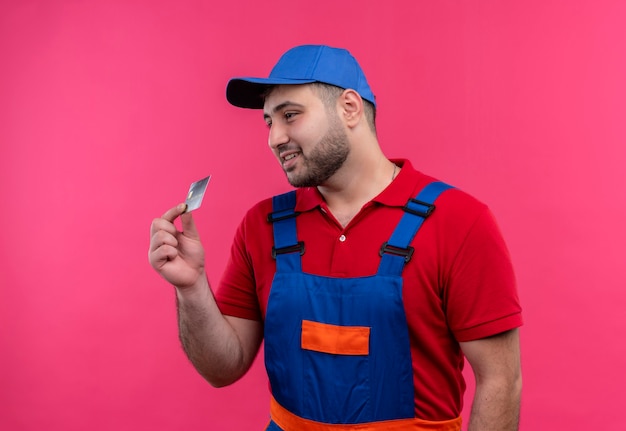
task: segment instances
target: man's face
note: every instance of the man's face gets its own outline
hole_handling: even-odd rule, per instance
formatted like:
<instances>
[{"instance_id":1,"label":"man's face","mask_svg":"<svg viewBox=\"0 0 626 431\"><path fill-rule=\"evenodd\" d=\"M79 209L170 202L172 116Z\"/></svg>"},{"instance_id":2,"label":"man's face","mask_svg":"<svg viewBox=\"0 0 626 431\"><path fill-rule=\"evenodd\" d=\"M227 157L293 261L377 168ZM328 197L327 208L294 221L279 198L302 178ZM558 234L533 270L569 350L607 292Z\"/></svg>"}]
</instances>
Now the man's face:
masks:
<instances>
[{"instance_id":1,"label":"man's face","mask_svg":"<svg viewBox=\"0 0 626 431\"><path fill-rule=\"evenodd\" d=\"M284 170L291 185L295 187L312 187L324 184L343 164L349 153L349 145L346 133L334 107L326 107L309 85L287 85L274 87L265 100L264 109L264 117L269 129L269 145Z\"/></svg>"}]
</instances>

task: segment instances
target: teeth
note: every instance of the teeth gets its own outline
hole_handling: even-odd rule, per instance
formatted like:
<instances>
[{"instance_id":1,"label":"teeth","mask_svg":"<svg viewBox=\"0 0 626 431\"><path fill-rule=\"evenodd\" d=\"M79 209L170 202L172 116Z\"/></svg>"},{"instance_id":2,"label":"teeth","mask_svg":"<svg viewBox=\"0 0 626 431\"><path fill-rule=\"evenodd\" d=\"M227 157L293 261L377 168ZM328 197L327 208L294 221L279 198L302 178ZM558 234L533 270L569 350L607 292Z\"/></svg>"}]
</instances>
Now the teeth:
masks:
<instances>
[{"instance_id":1,"label":"teeth","mask_svg":"<svg viewBox=\"0 0 626 431\"><path fill-rule=\"evenodd\" d=\"M287 156L284 159L287 161L292 159L296 157L298 155L296 154L291 154Z\"/></svg>"}]
</instances>

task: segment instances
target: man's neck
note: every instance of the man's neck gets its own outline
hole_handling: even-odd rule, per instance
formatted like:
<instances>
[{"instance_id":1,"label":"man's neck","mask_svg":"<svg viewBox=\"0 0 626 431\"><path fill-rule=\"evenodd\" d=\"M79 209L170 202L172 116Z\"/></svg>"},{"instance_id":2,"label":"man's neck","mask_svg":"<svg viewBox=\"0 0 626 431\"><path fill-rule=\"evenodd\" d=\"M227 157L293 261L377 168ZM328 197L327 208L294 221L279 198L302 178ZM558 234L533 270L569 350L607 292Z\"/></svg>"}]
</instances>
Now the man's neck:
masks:
<instances>
[{"instance_id":1,"label":"man's neck","mask_svg":"<svg viewBox=\"0 0 626 431\"><path fill-rule=\"evenodd\" d=\"M325 184L317 187L324 198L329 209L335 218L345 227L358 213L364 205L382 192L393 180L401 169L382 155L378 159L364 163L357 161L351 161L339 171Z\"/></svg>"}]
</instances>

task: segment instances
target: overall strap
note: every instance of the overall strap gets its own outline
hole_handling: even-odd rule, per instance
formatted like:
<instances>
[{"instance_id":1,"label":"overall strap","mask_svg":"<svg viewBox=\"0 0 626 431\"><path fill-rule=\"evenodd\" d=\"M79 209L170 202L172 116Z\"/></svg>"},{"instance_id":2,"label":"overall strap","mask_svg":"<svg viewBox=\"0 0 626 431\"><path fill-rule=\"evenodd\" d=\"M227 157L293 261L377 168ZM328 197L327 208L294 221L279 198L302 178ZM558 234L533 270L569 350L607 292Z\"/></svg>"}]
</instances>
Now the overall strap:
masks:
<instances>
[{"instance_id":1,"label":"overall strap","mask_svg":"<svg viewBox=\"0 0 626 431\"><path fill-rule=\"evenodd\" d=\"M380 250L381 260L378 271L378 275L401 275L404 266L411 258L414 252L414 248L409 245L427 217L431 215L435 209L434 203L441 193L453 187L442 182L432 182L424 187L417 195L414 199L410 199L404 207L405 214L403 215L389 240L383 244Z\"/></svg>"},{"instance_id":2,"label":"overall strap","mask_svg":"<svg viewBox=\"0 0 626 431\"><path fill-rule=\"evenodd\" d=\"M299 213L295 212L296 196L295 190L273 197L273 212L268 215L268 222L273 223L274 245L272 248L272 257L276 260L277 272L301 272L301 260L300 256L304 253L304 243L297 240L296 223L296 217Z\"/></svg>"}]
</instances>

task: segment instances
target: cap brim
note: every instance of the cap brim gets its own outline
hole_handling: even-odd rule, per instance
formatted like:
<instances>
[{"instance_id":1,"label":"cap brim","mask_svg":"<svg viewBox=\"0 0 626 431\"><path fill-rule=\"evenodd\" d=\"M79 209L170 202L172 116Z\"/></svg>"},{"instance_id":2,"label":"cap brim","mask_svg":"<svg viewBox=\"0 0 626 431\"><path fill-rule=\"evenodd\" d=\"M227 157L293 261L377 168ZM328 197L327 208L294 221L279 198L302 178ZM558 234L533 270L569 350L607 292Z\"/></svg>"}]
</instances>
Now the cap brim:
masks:
<instances>
[{"instance_id":1,"label":"cap brim","mask_svg":"<svg viewBox=\"0 0 626 431\"><path fill-rule=\"evenodd\" d=\"M281 78L257 78L248 77L244 78L233 78L227 83L226 96L228 102L235 106L244 108L255 109L262 109L264 105L264 99L265 93L269 87L276 85L300 85L315 82L315 80L300 80Z\"/></svg>"}]
</instances>

